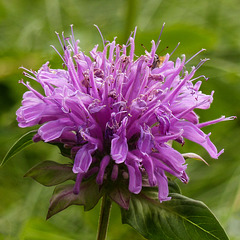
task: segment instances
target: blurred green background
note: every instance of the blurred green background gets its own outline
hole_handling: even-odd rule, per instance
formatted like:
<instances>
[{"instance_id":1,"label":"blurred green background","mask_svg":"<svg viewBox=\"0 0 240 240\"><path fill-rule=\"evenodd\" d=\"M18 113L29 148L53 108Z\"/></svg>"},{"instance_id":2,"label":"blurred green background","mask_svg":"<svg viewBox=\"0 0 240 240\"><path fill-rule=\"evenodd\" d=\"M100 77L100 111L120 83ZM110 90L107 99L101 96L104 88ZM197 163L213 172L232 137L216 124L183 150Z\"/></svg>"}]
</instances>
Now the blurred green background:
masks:
<instances>
[{"instance_id":1,"label":"blurred green background","mask_svg":"<svg viewBox=\"0 0 240 240\"><path fill-rule=\"evenodd\" d=\"M238 116L240 112L240 22L239 18L240 8L240 0L161 0L108 0L34 0L0 0L0 144L1 148L0 159L2 159L9 148L18 138L30 129L19 129L15 117L15 111L20 107L22 95L26 89L17 81L22 78L20 66L36 70L49 60L53 68L61 67L61 60L50 45L60 48L55 32L60 32L64 31L66 36L70 35L70 24L74 24L75 37L81 40L80 46L87 53L97 42L101 47L101 39L98 32L92 24L97 24L101 30L105 39L112 40L116 35L120 44L126 42L131 30L138 26L136 41L136 54L141 55L144 51L141 44L149 49L151 39L157 40L162 24L166 24L158 52L168 47L170 52L181 42L172 59L185 53L188 59L202 48L208 49L188 63L189 70L192 65L196 65L201 58L210 58L198 72L198 76L203 74L210 78L207 82L203 82L202 91L208 94L215 89L214 101L210 110L198 112L201 121L207 121L224 115L229 116L233 115ZM84 212L82 207L73 206L46 221L45 219L50 197L54 188L46 188L31 180L22 177L26 171L41 160L49 160L62 161L57 148L40 143L29 147L9 161L5 166L0 169L0 239L18 239L41 240L46 239L59 240L82 239L88 240L95 239L98 217L99 206L90 212ZM202 201L209 206L225 228L231 240L240 240L240 234L240 129L239 118L234 121L221 123L205 128L205 132L212 132L211 138L219 150L225 147L225 153L216 160L212 160L203 148L188 141L183 147L176 146L180 152L196 152L205 158L210 166L194 160L188 161L188 168L187 172L190 177L190 182L186 185L179 183L185 195ZM108 240L135 239L144 239L127 225L121 225L119 206L113 205L111 220L108 236ZM165 55L166 51L160 54Z\"/></svg>"}]
</instances>

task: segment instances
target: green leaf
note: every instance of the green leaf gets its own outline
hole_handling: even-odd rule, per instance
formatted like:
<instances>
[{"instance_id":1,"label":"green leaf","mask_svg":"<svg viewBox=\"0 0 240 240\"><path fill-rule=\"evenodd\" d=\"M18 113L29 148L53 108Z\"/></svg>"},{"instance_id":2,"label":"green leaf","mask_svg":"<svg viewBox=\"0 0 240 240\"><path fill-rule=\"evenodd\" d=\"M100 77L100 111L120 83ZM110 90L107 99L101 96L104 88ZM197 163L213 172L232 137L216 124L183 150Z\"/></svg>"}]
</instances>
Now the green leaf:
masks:
<instances>
[{"instance_id":1,"label":"green leaf","mask_svg":"<svg viewBox=\"0 0 240 240\"><path fill-rule=\"evenodd\" d=\"M71 148L67 148L63 146L65 145L62 143L48 142L49 144L54 145L58 147L60 151L63 156L68 157L70 158L71 156Z\"/></svg>"},{"instance_id":2,"label":"green leaf","mask_svg":"<svg viewBox=\"0 0 240 240\"><path fill-rule=\"evenodd\" d=\"M181 194L181 191L177 183L176 182L169 179L168 178L168 183L169 193L177 193Z\"/></svg>"},{"instance_id":3,"label":"green leaf","mask_svg":"<svg viewBox=\"0 0 240 240\"><path fill-rule=\"evenodd\" d=\"M52 161L43 161L32 168L23 176L26 177L30 177L32 178L41 184L47 186L53 186L64 182L68 180L75 180L76 176L77 175L72 172L72 166L68 164L60 164L56 162Z\"/></svg>"},{"instance_id":4,"label":"green leaf","mask_svg":"<svg viewBox=\"0 0 240 240\"><path fill-rule=\"evenodd\" d=\"M138 195L133 195L131 198L129 210L121 209L122 217L122 222L130 225L142 235L149 240L169 240L173 239L184 240L200 240L204 239L211 240L229 240L223 229L213 214L204 203L186 197L177 193L170 194L172 200L161 203L158 201L156 191L148 190L146 190Z\"/></svg>"},{"instance_id":5,"label":"green leaf","mask_svg":"<svg viewBox=\"0 0 240 240\"><path fill-rule=\"evenodd\" d=\"M35 134L38 131L34 130L25 134L15 142L11 148L9 150L3 159L0 165L1 166L3 165L12 157L26 147L31 144L34 143L32 139Z\"/></svg>"},{"instance_id":6,"label":"green leaf","mask_svg":"<svg viewBox=\"0 0 240 240\"><path fill-rule=\"evenodd\" d=\"M99 200L102 196L102 191L99 190L99 186L96 182L95 179L92 179L81 183L81 185L79 194L74 194L73 192L74 184L73 184L58 186L55 189L52 197L50 201L50 206L48 211L47 218L48 219L57 213L63 210L72 205L83 205L85 211L91 210L98 202Z\"/></svg>"}]
</instances>

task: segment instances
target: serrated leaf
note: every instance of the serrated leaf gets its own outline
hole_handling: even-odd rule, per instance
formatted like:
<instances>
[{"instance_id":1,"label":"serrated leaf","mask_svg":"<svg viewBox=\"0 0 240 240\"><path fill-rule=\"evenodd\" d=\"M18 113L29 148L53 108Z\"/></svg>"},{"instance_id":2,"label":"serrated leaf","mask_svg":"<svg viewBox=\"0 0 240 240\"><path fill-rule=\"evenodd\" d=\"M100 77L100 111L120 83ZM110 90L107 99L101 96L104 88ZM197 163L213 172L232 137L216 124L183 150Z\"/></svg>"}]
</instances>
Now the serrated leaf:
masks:
<instances>
[{"instance_id":1,"label":"serrated leaf","mask_svg":"<svg viewBox=\"0 0 240 240\"><path fill-rule=\"evenodd\" d=\"M25 134L15 142L11 148L9 150L3 159L0 165L1 166L3 165L12 157L26 147L31 144L34 143L32 139L33 137L37 132L36 129Z\"/></svg>"},{"instance_id":2,"label":"serrated leaf","mask_svg":"<svg viewBox=\"0 0 240 240\"><path fill-rule=\"evenodd\" d=\"M43 161L32 168L23 176L26 177L30 177L34 179L36 181L45 186L53 186L64 182L68 180L75 180L76 176L77 175L72 172L72 168L73 167L68 164L60 164L56 162L52 161Z\"/></svg>"},{"instance_id":3,"label":"serrated leaf","mask_svg":"<svg viewBox=\"0 0 240 240\"><path fill-rule=\"evenodd\" d=\"M48 211L47 218L48 219L57 213L63 210L72 205L83 205L85 211L91 210L98 202L101 197L102 197L102 193L99 189L99 186L94 179L83 182L81 185L79 194L74 194L73 192L74 184L73 184L58 186L55 189L52 197L50 201L50 206Z\"/></svg>"},{"instance_id":4,"label":"serrated leaf","mask_svg":"<svg viewBox=\"0 0 240 240\"><path fill-rule=\"evenodd\" d=\"M149 195L153 195L150 190L148 195L146 191L138 195L133 195L131 198L129 210L121 209L122 215L122 222L130 225L141 234L141 235L150 240L165 240L169 239L188 240L229 240L223 229L213 214L204 203L186 197L177 193L170 194L172 200L161 203L156 199L149 198Z\"/></svg>"}]
</instances>

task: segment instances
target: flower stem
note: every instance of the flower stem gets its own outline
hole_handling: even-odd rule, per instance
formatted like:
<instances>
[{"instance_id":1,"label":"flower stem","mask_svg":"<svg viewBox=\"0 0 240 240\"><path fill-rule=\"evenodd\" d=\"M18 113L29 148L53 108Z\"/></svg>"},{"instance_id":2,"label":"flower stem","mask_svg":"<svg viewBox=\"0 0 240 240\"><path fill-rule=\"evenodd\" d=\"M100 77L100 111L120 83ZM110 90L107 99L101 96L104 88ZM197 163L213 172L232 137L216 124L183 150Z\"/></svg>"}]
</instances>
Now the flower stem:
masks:
<instances>
[{"instance_id":1,"label":"flower stem","mask_svg":"<svg viewBox=\"0 0 240 240\"><path fill-rule=\"evenodd\" d=\"M111 201L106 194L104 194L102 200L101 211L99 221L98 231L97 240L105 240L106 238L108 226L110 214L111 207L112 203Z\"/></svg>"}]
</instances>

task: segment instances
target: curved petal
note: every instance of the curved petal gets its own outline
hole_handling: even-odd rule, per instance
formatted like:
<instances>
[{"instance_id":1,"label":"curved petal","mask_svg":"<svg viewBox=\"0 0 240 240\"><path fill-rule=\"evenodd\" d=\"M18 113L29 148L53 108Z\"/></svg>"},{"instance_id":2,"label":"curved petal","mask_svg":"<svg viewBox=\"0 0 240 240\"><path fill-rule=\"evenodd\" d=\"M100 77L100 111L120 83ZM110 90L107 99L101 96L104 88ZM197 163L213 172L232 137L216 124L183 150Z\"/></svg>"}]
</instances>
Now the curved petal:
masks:
<instances>
[{"instance_id":1,"label":"curved petal","mask_svg":"<svg viewBox=\"0 0 240 240\"><path fill-rule=\"evenodd\" d=\"M153 142L153 136L152 136L150 127L147 126L146 125L144 130L141 126L141 134L139 139L137 143L138 149L139 149L141 153L146 154L150 153L151 152L154 145Z\"/></svg>"},{"instance_id":2,"label":"curved petal","mask_svg":"<svg viewBox=\"0 0 240 240\"><path fill-rule=\"evenodd\" d=\"M97 145L91 144L92 143L88 143L84 145L78 150L78 151L75 157L73 169L74 174L75 173L86 173L88 170L92 162L92 156L91 154L97 149Z\"/></svg>"},{"instance_id":3,"label":"curved petal","mask_svg":"<svg viewBox=\"0 0 240 240\"><path fill-rule=\"evenodd\" d=\"M114 134L114 137L111 142L111 156L115 161L117 164L122 163L126 160L127 155L128 151L128 147L126 135L126 130L127 118L124 118L121 125L118 130L116 134Z\"/></svg>"},{"instance_id":4,"label":"curved petal","mask_svg":"<svg viewBox=\"0 0 240 240\"><path fill-rule=\"evenodd\" d=\"M80 191L80 186L83 178L85 174L86 173L78 173L76 178L76 182L73 189L73 193L77 195Z\"/></svg>"},{"instance_id":5,"label":"curved petal","mask_svg":"<svg viewBox=\"0 0 240 240\"><path fill-rule=\"evenodd\" d=\"M178 172L181 172L186 169L186 166L184 165L185 161L184 157L177 151L171 147L166 144L164 144L161 146L156 144L156 150L157 148L158 152L153 152L151 155L157 158L163 162L165 164L171 168Z\"/></svg>"},{"instance_id":6,"label":"curved petal","mask_svg":"<svg viewBox=\"0 0 240 240\"><path fill-rule=\"evenodd\" d=\"M158 192L159 190L158 197L160 202L165 201L167 201L171 199L171 197L168 197L169 192L168 185L168 181L166 176L163 170L162 170L158 168L158 169L155 170L155 174L157 179L158 187Z\"/></svg>"},{"instance_id":7,"label":"curved petal","mask_svg":"<svg viewBox=\"0 0 240 240\"><path fill-rule=\"evenodd\" d=\"M184 130L183 135L183 137L188 139L192 141L197 143L203 147L207 150L211 157L217 159L219 155L223 154L223 150L222 150L218 153L216 146L211 142L210 137L209 139L210 134L207 135L195 125L193 123L185 121L181 121L179 122L178 122L173 126L179 129L183 129Z\"/></svg>"},{"instance_id":8,"label":"curved petal","mask_svg":"<svg viewBox=\"0 0 240 240\"><path fill-rule=\"evenodd\" d=\"M116 163L118 164L124 162L126 159L128 150L128 146L126 137L120 136L116 136L111 142L111 156Z\"/></svg>"},{"instance_id":9,"label":"curved petal","mask_svg":"<svg viewBox=\"0 0 240 240\"><path fill-rule=\"evenodd\" d=\"M96 178L96 182L100 185L104 182L103 181L105 170L110 161L110 156L106 155L108 156L103 156L105 157L101 160L100 167L98 174Z\"/></svg>"},{"instance_id":10,"label":"curved petal","mask_svg":"<svg viewBox=\"0 0 240 240\"><path fill-rule=\"evenodd\" d=\"M125 163L128 169L129 177L129 191L133 193L137 194L141 191L142 187L142 175L139 169L138 163L135 161L131 161L131 159L127 159L127 161Z\"/></svg>"},{"instance_id":11,"label":"curved petal","mask_svg":"<svg viewBox=\"0 0 240 240\"><path fill-rule=\"evenodd\" d=\"M156 178L154 172L155 165L154 165L153 161L149 155L148 154L144 154L143 156L143 160L142 163L148 175L148 178L150 186L155 186L157 182L156 183Z\"/></svg>"},{"instance_id":12,"label":"curved petal","mask_svg":"<svg viewBox=\"0 0 240 240\"><path fill-rule=\"evenodd\" d=\"M74 130L74 126L72 122L68 119L59 119L57 120L48 122L39 128L38 133L45 142L48 142L56 139L60 137L63 132L66 131Z\"/></svg>"}]
</instances>

